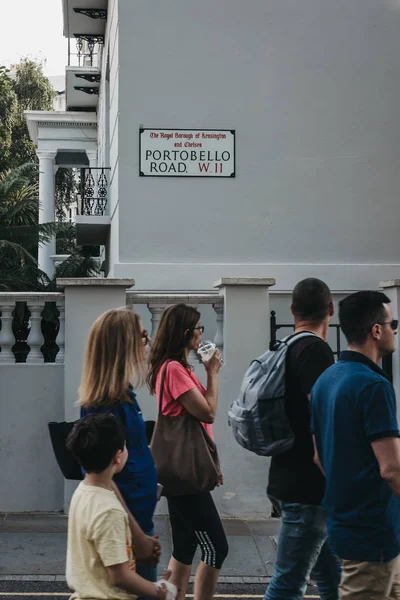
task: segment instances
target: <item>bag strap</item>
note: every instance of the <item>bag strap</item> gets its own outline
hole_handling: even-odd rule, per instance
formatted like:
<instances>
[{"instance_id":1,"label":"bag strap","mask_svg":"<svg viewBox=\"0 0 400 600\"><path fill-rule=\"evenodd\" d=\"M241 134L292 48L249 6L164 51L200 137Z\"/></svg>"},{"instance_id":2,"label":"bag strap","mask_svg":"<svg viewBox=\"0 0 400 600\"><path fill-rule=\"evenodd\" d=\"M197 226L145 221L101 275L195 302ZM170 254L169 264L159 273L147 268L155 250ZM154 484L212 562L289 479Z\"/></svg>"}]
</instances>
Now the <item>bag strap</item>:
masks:
<instances>
[{"instance_id":1,"label":"bag strap","mask_svg":"<svg viewBox=\"0 0 400 600\"><path fill-rule=\"evenodd\" d=\"M160 388L159 408L159 410L158 414L162 414L162 401L164 389L164 385L166 376L167 368L170 361L171 360L167 360L164 367L161 377Z\"/></svg>"}]
</instances>

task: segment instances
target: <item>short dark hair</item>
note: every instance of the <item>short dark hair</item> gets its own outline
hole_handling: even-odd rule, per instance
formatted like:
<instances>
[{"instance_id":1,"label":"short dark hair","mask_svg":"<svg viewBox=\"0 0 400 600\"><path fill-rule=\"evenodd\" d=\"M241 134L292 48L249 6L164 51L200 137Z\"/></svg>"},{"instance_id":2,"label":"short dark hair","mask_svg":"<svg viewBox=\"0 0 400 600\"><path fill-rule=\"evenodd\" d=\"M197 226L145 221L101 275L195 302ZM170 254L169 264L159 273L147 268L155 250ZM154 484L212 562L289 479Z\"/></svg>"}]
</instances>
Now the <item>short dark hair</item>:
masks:
<instances>
[{"instance_id":1,"label":"short dark hair","mask_svg":"<svg viewBox=\"0 0 400 600\"><path fill-rule=\"evenodd\" d=\"M292 309L293 315L297 318L306 320L312 322L321 322L328 316L329 308L332 303L331 293L329 288L322 280L315 278L307 278L297 283L293 291L292 298Z\"/></svg>"},{"instance_id":2,"label":"short dark hair","mask_svg":"<svg viewBox=\"0 0 400 600\"><path fill-rule=\"evenodd\" d=\"M386 317L386 311L383 304L389 304L390 300L384 293L377 291L359 291L348 296L339 302L339 322L342 330L349 344L360 346L365 343L372 327L376 323L383 322Z\"/></svg>"},{"instance_id":3,"label":"short dark hair","mask_svg":"<svg viewBox=\"0 0 400 600\"><path fill-rule=\"evenodd\" d=\"M126 439L125 428L121 422L112 414L92 414L83 418L76 423L68 437L66 444L67 448L74 456L87 473L100 473L106 470L110 464L117 451L124 449Z\"/></svg>"}]
</instances>

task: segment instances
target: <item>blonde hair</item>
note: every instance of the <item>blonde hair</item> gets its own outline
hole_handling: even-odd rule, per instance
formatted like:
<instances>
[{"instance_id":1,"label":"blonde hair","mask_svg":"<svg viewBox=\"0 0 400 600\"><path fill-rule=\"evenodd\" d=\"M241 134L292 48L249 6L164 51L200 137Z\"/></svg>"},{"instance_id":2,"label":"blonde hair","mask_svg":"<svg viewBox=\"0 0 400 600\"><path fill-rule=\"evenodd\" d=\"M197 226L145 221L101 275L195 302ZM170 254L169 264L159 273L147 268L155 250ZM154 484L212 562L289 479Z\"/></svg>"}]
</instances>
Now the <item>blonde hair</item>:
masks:
<instances>
[{"instance_id":1,"label":"blonde hair","mask_svg":"<svg viewBox=\"0 0 400 600\"><path fill-rule=\"evenodd\" d=\"M118 402L131 401L128 391L130 386L139 387L144 383L146 372L145 359L142 342L142 332L140 328L140 316L125 307L107 311L97 318L90 330L86 346L82 377L78 393L78 403L85 408L95 405L110 405Z\"/></svg>"}]
</instances>

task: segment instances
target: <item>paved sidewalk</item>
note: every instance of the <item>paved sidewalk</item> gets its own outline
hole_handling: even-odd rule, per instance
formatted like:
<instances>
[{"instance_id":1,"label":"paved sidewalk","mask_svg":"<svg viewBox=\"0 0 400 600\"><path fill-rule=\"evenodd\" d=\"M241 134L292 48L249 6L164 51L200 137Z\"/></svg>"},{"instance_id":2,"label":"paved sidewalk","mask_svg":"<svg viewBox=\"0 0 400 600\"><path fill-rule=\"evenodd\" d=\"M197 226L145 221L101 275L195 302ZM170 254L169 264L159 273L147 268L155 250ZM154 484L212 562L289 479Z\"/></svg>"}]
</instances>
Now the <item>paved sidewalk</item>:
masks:
<instances>
[{"instance_id":1,"label":"paved sidewalk","mask_svg":"<svg viewBox=\"0 0 400 600\"><path fill-rule=\"evenodd\" d=\"M17 579L28 580L34 578L38 580L56 580L63 581L65 573L65 560L67 529L67 517L59 514L0 514L0 580ZM226 582L239 583L265 583L272 574L276 551L277 536L279 529L279 519L256 520L222 519L228 539L230 551L221 573ZM155 520L156 533L160 536L162 547L162 556L160 564L160 572L167 567L171 549L171 537L168 517L158 516Z\"/></svg>"}]
</instances>

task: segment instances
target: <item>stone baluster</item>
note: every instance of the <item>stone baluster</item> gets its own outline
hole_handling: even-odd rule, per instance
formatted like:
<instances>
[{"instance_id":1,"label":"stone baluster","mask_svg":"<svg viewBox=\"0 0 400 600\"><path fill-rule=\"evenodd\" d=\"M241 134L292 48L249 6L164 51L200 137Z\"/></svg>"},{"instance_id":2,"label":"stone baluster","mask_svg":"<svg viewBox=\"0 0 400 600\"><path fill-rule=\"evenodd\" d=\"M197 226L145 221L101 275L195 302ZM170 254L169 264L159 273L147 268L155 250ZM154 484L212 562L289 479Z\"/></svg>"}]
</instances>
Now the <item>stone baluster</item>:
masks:
<instances>
[{"instance_id":1,"label":"stone baluster","mask_svg":"<svg viewBox=\"0 0 400 600\"><path fill-rule=\"evenodd\" d=\"M43 355L41 351L41 347L43 343L43 337L41 329L41 324L43 307L43 303L28 301L27 305L30 312L30 325L31 323L30 331L27 342L30 347L30 351L26 361L28 364L43 363L44 361Z\"/></svg>"},{"instance_id":2,"label":"stone baluster","mask_svg":"<svg viewBox=\"0 0 400 600\"><path fill-rule=\"evenodd\" d=\"M15 363L15 358L12 349L15 342L15 338L12 330L13 312L15 308L15 302L7 302L1 305L1 319L2 327L0 333L0 345L1 349L0 356L0 364L11 364Z\"/></svg>"},{"instance_id":3,"label":"stone baluster","mask_svg":"<svg viewBox=\"0 0 400 600\"><path fill-rule=\"evenodd\" d=\"M189 362L196 362L200 364L202 364L202 361L199 355L198 355L193 351L191 351L188 358L189 360ZM188 302L186 304L196 310L198 310L198 306L199 305ZM205 339L203 336L203 340Z\"/></svg>"},{"instance_id":4,"label":"stone baluster","mask_svg":"<svg viewBox=\"0 0 400 600\"><path fill-rule=\"evenodd\" d=\"M164 311L168 305L163 302L149 302L147 305L149 310L151 314L151 321L152 325L151 336L152 340L154 340L157 332L161 317Z\"/></svg>"},{"instance_id":5,"label":"stone baluster","mask_svg":"<svg viewBox=\"0 0 400 600\"><path fill-rule=\"evenodd\" d=\"M214 310L216 314L216 331L214 339L214 342L219 350L222 352L223 350L223 327L224 307L223 302L216 302L212 304Z\"/></svg>"},{"instance_id":6,"label":"stone baluster","mask_svg":"<svg viewBox=\"0 0 400 600\"><path fill-rule=\"evenodd\" d=\"M57 354L55 362L58 364L63 364L65 355L65 302L64 298L60 298L56 303L57 308L59 312L59 331L56 340L57 345L59 346L59 350Z\"/></svg>"}]
</instances>

